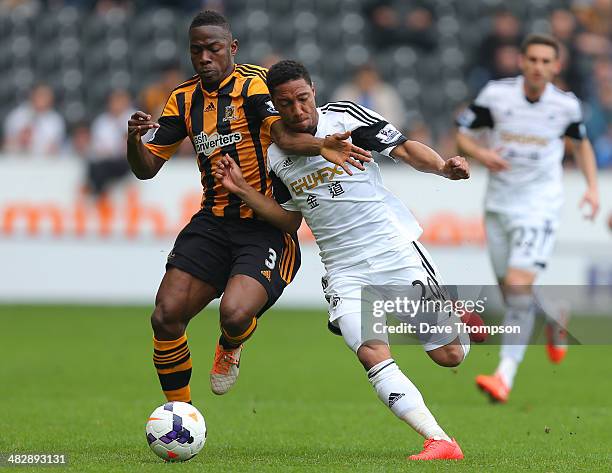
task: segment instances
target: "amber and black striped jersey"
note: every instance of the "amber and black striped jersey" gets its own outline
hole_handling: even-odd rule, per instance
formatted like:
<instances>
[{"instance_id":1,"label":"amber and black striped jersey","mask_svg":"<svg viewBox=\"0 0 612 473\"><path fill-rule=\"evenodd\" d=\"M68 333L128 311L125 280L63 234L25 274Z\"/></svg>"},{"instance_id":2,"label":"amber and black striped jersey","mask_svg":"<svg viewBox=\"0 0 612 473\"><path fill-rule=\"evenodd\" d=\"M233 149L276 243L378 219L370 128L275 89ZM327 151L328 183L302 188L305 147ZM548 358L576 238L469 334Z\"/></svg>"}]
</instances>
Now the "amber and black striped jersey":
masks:
<instances>
[{"instance_id":1,"label":"amber and black striped jersey","mask_svg":"<svg viewBox=\"0 0 612 473\"><path fill-rule=\"evenodd\" d=\"M202 208L220 217L253 218L253 211L234 195L227 192L214 178L212 173L213 165L226 152L239 164L246 181L263 194L272 197L271 183L266 164L268 147L271 143L270 128L273 122L279 119L278 112L274 108L265 82L267 69L255 65L240 64L235 66L232 74L224 80L214 92L204 91L198 75L179 85L171 94L158 121L160 126L146 141L145 145L153 154L167 160L175 153L185 137L189 136L196 152L203 188Z\"/></svg>"}]
</instances>

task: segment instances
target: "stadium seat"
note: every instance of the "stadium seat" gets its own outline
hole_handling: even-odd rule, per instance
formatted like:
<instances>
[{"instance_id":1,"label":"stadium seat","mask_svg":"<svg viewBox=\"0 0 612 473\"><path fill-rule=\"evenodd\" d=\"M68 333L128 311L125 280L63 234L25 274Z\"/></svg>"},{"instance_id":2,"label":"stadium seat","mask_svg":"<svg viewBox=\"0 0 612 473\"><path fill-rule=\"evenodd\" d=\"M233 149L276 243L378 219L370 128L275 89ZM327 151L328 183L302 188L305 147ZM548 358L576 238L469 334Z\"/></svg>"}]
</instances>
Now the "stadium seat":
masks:
<instances>
[{"instance_id":1,"label":"stadium seat","mask_svg":"<svg viewBox=\"0 0 612 473\"><path fill-rule=\"evenodd\" d=\"M491 27L491 13L502 6L520 16L526 28L543 29L546 23L542 20L557 3L550 0L534 0L530 2L504 2L500 0L483 0L476 2L450 2L446 0L427 0L427 7L435 17L438 49L425 55L408 44L397 44L375 52L372 48L370 20L362 15L369 0L249 0L247 9L243 0L223 0L223 5L235 35L240 41L238 62L259 62L272 53L303 61L316 78L319 102L327 101L338 85L347 81L355 66L371 60L386 80L396 86L410 107L419 106L419 113L436 124L470 93L466 90L467 71L475 62L479 45ZM166 63L179 63L186 78L193 74L187 49L187 29L193 14L166 1L162 9L142 0L133 9L113 8L103 13L74 5L78 2L24 2L19 6L0 14L0 107L3 116L24 96L37 78L47 78L57 90L58 109L77 118L84 108L90 120L103 110L107 94L112 86L130 87L134 93L142 85L132 78L146 77L146 84L156 80ZM409 11L409 2L397 1L399 16ZM591 66L588 60L576 63L578 68ZM46 54L35 54L44 48Z\"/></svg>"}]
</instances>

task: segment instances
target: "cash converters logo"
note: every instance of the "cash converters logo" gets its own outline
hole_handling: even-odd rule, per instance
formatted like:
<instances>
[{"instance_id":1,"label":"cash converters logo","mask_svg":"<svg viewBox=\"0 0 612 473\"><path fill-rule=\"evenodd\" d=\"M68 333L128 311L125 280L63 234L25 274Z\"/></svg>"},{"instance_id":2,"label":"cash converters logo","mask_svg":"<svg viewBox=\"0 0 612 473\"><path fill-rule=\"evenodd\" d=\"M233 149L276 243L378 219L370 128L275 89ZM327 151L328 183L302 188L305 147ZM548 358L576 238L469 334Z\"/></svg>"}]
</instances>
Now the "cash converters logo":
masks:
<instances>
[{"instance_id":1,"label":"cash converters logo","mask_svg":"<svg viewBox=\"0 0 612 473\"><path fill-rule=\"evenodd\" d=\"M194 137L194 146L198 154L203 154L206 156L210 156L217 148L238 143L242 140L242 134L238 132L231 133L227 135L219 135L218 133L214 133L210 136L203 132L200 133L200 134Z\"/></svg>"}]
</instances>

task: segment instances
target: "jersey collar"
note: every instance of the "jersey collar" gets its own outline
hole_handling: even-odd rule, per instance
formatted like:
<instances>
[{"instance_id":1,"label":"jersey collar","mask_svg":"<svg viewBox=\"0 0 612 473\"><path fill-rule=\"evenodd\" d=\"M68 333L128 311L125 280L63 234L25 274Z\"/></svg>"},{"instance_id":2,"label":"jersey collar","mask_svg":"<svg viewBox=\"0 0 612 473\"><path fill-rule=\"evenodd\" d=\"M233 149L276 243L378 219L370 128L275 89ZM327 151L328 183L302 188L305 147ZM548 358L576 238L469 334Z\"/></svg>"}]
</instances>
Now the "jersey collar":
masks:
<instances>
[{"instance_id":1,"label":"jersey collar","mask_svg":"<svg viewBox=\"0 0 612 473\"><path fill-rule=\"evenodd\" d=\"M232 72L223 80L215 90L211 92L207 91L203 85L201 79L199 83L202 91L205 95L210 96L217 96L220 89L224 87L235 77L236 73L236 64L234 64Z\"/></svg>"},{"instance_id":2,"label":"jersey collar","mask_svg":"<svg viewBox=\"0 0 612 473\"><path fill-rule=\"evenodd\" d=\"M524 77L525 76L522 75L518 76L519 81L517 81L520 92L525 101L530 104L533 105L537 104L545 100L550 93L550 91L553 87L552 83L547 83L543 91L538 100L534 101L531 100L526 96L524 86Z\"/></svg>"}]
</instances>

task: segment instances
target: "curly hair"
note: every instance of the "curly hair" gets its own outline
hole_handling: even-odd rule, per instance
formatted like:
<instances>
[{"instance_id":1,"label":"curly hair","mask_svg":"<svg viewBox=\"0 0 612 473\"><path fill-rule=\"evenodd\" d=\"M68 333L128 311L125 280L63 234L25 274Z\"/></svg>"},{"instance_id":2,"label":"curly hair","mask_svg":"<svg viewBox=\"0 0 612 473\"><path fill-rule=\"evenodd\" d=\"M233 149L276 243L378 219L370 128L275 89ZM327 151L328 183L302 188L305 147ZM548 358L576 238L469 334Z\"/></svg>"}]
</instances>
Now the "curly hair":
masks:
<instances>
[{"instance_id":1,"label":"curly hair","mask_svg":"<svg viewBox=\"0 0 612 473\"><path fill-rule=\"evenodd\" d=\"M303 64L293 60L283 60L273 65L269 70L267 76L267 84L270 94L273 95L275 88L287 82L295 80L303 79L310 85L312 85L312 81L309 73Z\"/></svg>"}]
</instances>

